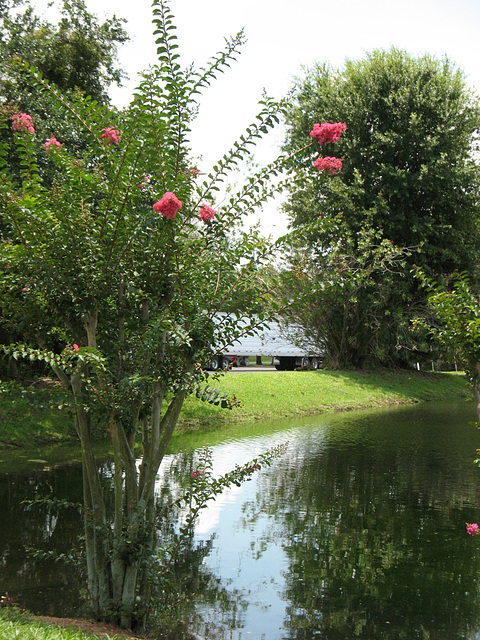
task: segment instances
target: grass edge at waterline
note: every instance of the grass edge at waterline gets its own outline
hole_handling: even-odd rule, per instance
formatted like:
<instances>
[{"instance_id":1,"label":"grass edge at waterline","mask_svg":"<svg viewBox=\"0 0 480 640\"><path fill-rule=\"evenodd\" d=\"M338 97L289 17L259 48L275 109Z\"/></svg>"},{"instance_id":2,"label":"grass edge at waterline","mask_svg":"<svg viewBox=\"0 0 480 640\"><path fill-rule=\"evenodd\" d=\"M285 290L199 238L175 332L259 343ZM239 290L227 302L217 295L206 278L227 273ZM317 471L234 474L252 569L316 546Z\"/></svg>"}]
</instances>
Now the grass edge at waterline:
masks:
<instances>
[{"instance_id":1,"label":"grass edge at waterline","mask_svg":"<svg viewBox=\"0 0 480 640\"><path fill-rule=\"evenodd\" d=\"M221 425L252 422L260 420L303 416L317 413L389 406L437 400L461 400L470 398L470 389L463 375L452 373L427 373L414 371L388 371L372 372L323 370L319 371L277 372L252 372L244 371L216 378L212 376L208 382L238 401L238 405L228 410L201 401L194 397L188 398L182 411L177 429L178 432L201 429L211 430ZM75 439L72 416L55 408L40 408L32 406L16 392L0 394L0 445L23 446L71 441Z\"/></svg>"},{"instance_id":2,"label":"grass edge at waterline","mask_svg":"<svg viewBox=\"0 0 480 640\"><path fill-rule=\"evenodd\" d=\"M109 633L105 634L105 629L98 633L90 633L80 627L82 623L88 624L89 627L94 628L96 624L83 621L65 620L64 624L46 621L33 616L27 612L23 613L18 608L0 607L0 640L107 640L122 640L135 638L130 634L124 633L119 629L114 631L113 627L108 629Z\"/></svg>"},{"instance_id":3,"label":"grass edge at waterline","mask_svg":"<svg viewBox=\"0 0 480 640\"><path fill-rule=\"evenodd\" d=\"M414 371L392 371L388 370L376 372L354 371L332 371L322 370L318 371L239 373L222 377L218 382L211 382L211 386L216 386L238 400L241 405L230 410L223 410L193 398L188 398L182 410L179 429L218 423L223 424L302 416L333 411L344 411L368 408L383 407L437 400L455 400L470 399L471 392L463 374L447 373L427 373Z\"/></svg>"}]
</instances>

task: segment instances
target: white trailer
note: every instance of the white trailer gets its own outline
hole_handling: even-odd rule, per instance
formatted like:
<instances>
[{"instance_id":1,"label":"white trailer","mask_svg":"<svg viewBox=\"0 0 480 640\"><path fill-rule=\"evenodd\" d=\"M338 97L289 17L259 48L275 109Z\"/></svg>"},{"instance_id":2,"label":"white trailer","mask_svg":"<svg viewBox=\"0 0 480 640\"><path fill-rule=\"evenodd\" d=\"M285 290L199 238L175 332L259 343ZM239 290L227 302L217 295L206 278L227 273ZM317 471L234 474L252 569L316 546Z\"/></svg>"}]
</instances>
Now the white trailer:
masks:
<instances>
[{"instance_id":1,"label":"white trailer","mask_svg":"<svg viewBox=\"0 0 480 640\"><path fill-rule=\"evenodd\" d=\"M239 338L223 349L209 362L208 369L215 370L232 366L248 366L251 357L267 357L272 358L272 362L278 370L293 370L299 367L306 367L317 370L322 364L322 357L318 350L306 344L301 327L287 326L275 321L268 321L265 327L261 329L254 335L246 335Z\"/></svg>"}]
</instances>

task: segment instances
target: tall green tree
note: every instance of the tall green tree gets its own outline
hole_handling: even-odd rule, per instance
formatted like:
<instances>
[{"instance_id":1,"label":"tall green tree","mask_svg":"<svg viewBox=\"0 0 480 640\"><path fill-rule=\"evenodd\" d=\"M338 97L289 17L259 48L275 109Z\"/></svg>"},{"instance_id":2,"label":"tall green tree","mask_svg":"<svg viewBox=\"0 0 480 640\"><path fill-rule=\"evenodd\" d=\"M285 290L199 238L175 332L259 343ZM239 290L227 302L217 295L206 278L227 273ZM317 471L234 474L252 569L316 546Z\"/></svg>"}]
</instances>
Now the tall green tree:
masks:
<instances>
[{"instance_id":1,"label":"tall green tree","mask_svg":"<svg viewBox=\"0 0 480 640\"><path fill-rule=\"evenodd\" d=\"M0 245L2 315L7 328L22 327L23 343L2 346L9 356L48 363L63 387L63 402L74 410L84 469L85 539L89 589L96 616L130 627L141 621L148 607L146 600L156 543L155 478L188 393L215 404L229 406L218 390L207 385L202 364L209 361L219 345L231 343L243 331L254 330L256 318L239 327L237 315L250 312L264 292L258 274L271 247L254 231L238 231L238 224L245 215L263 205L273 192L270 181L286 165L284 158L258 170L219 204L214 201L224 177L247 157L252 144L278 122L283 107L265 96L256 120L205 177L200 177L189 156L188 139L198 94L236 57L243 38L240 33L200 71L181 68L173 18L166 0L155 0L153 9L159 62L144 74L129 109L119 115L76 93L69 100L27 65L32 95L47 95L76 126L84 143L72 152L56 130L57 120L51 120L52 136L46 141L37 137L31 116L24 112L2 116L0 128L13 136L13 146L20 159L20 182L10 163L10 144L0 145L0 212L12 232ZM114 452L114 514L110 514L92 442L94 427L110 436ZM55 180L48 181L37 165L42 153L55 168ZM141 439L141 466L137 466L136 444ZM218 312L238 308L220 321Z\"/></svg>"},{"instance_id":2,"label":"tall green tree","mask_svg":"<svg viewBox=\"0 0 480 640\"><path fill-rule=\"evenodd\" d=\"M413 264L424 266L430 272L446 273L458 269L474 273L478 259L479 221L479 171L475 156L478 146L480 112L478 99L467 86L464 74L447 60L438 60L426 55L416 58L396 49L388 51L375 51L359 62L347 61L344 68L336 70L320 64L307 71L304 78L297 80L287 116L286 150L292 148L310 132L317 121L344 122L348 127L336 145L336 156L343 159L342 171L326 180L298 182L290 194L287 206L293 228L301 232L301 242L297 248L310 256L312 266L324 261L332 250L359 257L362 230L371 230L407 253L403 273L398 276L395 286L397 293L391 300L392 307L387 322L400 308L408 318L409 309L417 306L424 298L410 273ZM406 326L405 319L398 318L398 325L387 331L395 339L381 346L388 359L407 360L408 346L400 328ZM295 159L299 178L311 171L312 163L319 151L310 147ZM312 275L313 283L328 280L331 264ZM362 348L364 361L370 357L368 339ZM351 364L358 364L358 358L352 358Z\"/></svg>"},{"instance_id":3,"label":"tall green tree","mask_svg":"<svg viewBox=\"0 0 480 640\"><path fill-rule=\"evenodd\" d=\"M57 24L53 24L39 17L28 1L9 3L0 8L1 25L0 38L0 59L2 66L2 75L0 79L0 94L5 102L15 102L19 108L33 111L34 103L28 93L29 83L23 83L14 62L19 58L34 66L48 82L53 83L64 92L79 90L103 105L109 103L108 88L113 83L120 84L125 74L118 65L117 55L119 46L128 41L128 35L123 27L125 21L115 16L100 22L96 16L88 11L83 0L64 0L60 7L60 18Z\"/></svg>"}]
</instances>

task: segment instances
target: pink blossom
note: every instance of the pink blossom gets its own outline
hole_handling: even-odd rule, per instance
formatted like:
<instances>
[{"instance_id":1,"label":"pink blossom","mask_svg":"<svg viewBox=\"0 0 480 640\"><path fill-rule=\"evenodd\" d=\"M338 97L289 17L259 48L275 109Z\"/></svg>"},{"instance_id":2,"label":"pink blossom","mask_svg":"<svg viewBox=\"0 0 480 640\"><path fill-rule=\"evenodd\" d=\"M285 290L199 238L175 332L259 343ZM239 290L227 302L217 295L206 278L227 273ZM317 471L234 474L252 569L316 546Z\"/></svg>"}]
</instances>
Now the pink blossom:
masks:
<instances>
[{"instance_id":1,"label":"pink blossom","mask_svg":"<svg viewBox=\"0 0 480 640\"><path fill-rule=\"evenodd\" d=\"M338 158L326 156L327 157L320 157L314 162L314 166L321 172L327 172L331 175L340 172L342 168L342 161Z\"/></svg>"},{"instance_id":2,"label":"pink blossom","mask_svg":"<svg viewBox=\"0 0 480 640\"><path fill-rule=\"evenodd\" d=\"M339 123L331 123L325 122L321 124L315 123L310 135L310 136L314 138L322 145L330 143L337 142L346 128L346 124L338 122Z\"/></svg>"},{"instance_id":3,"label":"pink blossom","mask_svg":"<svg viewBox=\"0 0 480 640\"><path fill-rule=\"evenodd\" d=\"M174 193L170 192L166 192L160 200L153 205L153 208L157 213L160 212L162 216L170 219L174 219L178 210L182 207L182 202L178 199Z\"/></svg>"},{"instance_id":4,"label":"pink blossom","mask_svg":"<svg viewBox=\"0 0 480 640\"><path fill-rule=\"evenodd\" d=\"M199 174L199 170L195 167L190 169L190 172L193 177L195 177Z\"/></svg>"},{"instance_id":5,"label":"pink blossom","mask_svg":"<svg viewBox=\"0 0 480 640\"><path fill-rule=\"evenodd\" d=\"M191 478L195 480L196 479L203 474L202 470L198 470L196 471L192 471L190 475L191 475Z\"/></svg>"},{"instance_id":6,"label":"pink blossom","mask_svg":"<svg viewBox=\"0 0 480 640\"><path fill-rule=\"evenodd\" d=\"M25 113L12 114L13 130L18 131L30 133L34 134L35 132L33 125L32 117Z\"/></svg>"},{"instance_id":7,"label":"pink blossom","mask_svg":"<svg viewBox=\"0 0 480 640\"><path fill-rule=\"evenodd\" d=\"M22 288L22 292L24 292L28 291L28 287L26 286L25 286Z\"/></svg>"},{"instance_id":8,"label":"pink blossom","mask_svg":"<svg viewBox=\"0 0 480 640\"><path fill-rule=\"evenodd\" d=\"M467 531L470 535L475 536L479 534L479 525L475 523L469 524L470 523L466 523L466 527Z\"/></svg>"},{"instance_id":9,"label":"pink blossom","mask_svg":"<svg viewBox=\"0 0 480 640\"><path fill-rule=\"evenodd\" d=\"M145 175L142 182L138 185L140 190L141 190L147 185L150 180L150 176L149 175Z\"/></svg>"},{"instance_id":10,"label":"pink blossom","mask_svg":"<svg viewBox=\"0 0 480 640\"><path fill-rule=\"evenodd\" d=\"M54 137L53 136L43 144L47 152L49 152L52 147L55 148L59 149L61 147L61 143Z\"/></svg>"},{"instance_id":11,"label":"pink blossom","mask_svg":"<svg viewBox=\"0 0 480 640\"><path fill-rule=\"evenodd\" d=\"M79 348L78 344L74 343L73 346L74 351L78 351L79 349Z\"/></svg>"},{"instance_id":12,"label":"pink blossom","mask_svg":"<svg viewBox=\"0 0 480 640\"><path fill-rule=\"evenodd\" d=\"M105 142L105 143L109 145L113 144L117 145L121 139L119 135L119 131L110 126L105 128L101 129L101 137Z\"/></svg>"},{"instance_id":13,"label":"pink blossom","mask_svg":"<svg viewBox=\"0 0 480 640\"><path fill-rule=\"evenodd\" d=\"M199 218L205 222L211 220L215 217L216 211L212 208L206 204L202 204L199 211Z\"/></svg>"}]
</instances>

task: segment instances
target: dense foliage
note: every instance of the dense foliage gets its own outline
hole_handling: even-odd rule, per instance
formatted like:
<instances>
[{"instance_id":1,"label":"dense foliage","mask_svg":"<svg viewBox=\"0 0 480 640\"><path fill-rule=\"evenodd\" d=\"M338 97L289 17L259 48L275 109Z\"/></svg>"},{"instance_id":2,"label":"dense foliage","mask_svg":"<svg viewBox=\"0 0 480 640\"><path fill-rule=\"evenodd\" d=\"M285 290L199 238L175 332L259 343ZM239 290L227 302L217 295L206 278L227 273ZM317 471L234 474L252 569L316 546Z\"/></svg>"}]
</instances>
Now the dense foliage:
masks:
<instances>
[{"instance_id":1,"label":"dense foliage","mask_svg":"<svg viewBox=\"0 0 480 640\"><path fill-rule=\"evenodd\" d=\"M436 278L428 277L422 270L418 269L417 275L428 294L429 313L415 318L415 325L426 327L431 336L440 344L442 348L454 358L465 371L473 389L477 409L477 413L480 421L480 315L478 287L472 285L466 273L455 273L447 278Z\"/></svg>"},{"instance_id":2,"label":"dense foliage","mask_svg":"<svg viewBox=\"0 0 480 640\"><path fill-rule=\"evenodd\" d=\"M124 73L117 65L117 48L129 39L122 25L124 21L114 16L100 23L96 17L88 11L83 0L63 1L59 23L53 24L39 17L29 2L8 3L0 9L1 24L0 39L0 59L2 66L2 76L0 80L0 94L4 102L14 102L20 109L32 111L36 105L29 92L29 85L20 80L14 61L19 58L35 66L47 81L53 83L64 91L81 91L101 103L108 103L108 87L113 83L121 84Z\"/></svg>"},{"instance_id":3,"label":"dense foliage","mask_svg":"<svg viewBox=\"0 0 480 640\"><path fill-rule=\"evenodd\" d=\"M31 79L18 62L22 61L35 66L46 82L54 83L64 96L73 96L78 91L104 105L109 104L108 89L112 83L120 83L124 75L117 63L117 50L128 38L120 19L113 17L101 22L87 10L83 0L62 2L58 25L38 16L28 1L14 1L0 5L0 62L2 69L0 80L0 108L6 118L25 111L34 119L36 135L45 141L55 133L75 156L85 152L85 141L78 123L72 118L65 118L65 110L49 93L32 92ZM12 142L12 131L8 128L0 132L0 142L9 145L8 161L12 175L20 182L21 169L19 156ZM55 180L57 169L53 162L48 162L46 151L38 154L36 160L39 171L48 185ZM19 377L21 373L29 377L44 370L38 363L20 367L11 358L6 362L0 362L0 367L8 365L10 374ZM24 339L20 326L8 329L0 323L0 342ZM0 238L11 236L11 221L2 216L0 220Z\"/></svg>"},{"instance_id":4,"label":"dense foliage","mask_svg":"<svg viewBox=\"0 0 480 640\"><path fill-rule=\"evenodd\" d=\"M302 268L318 300L318 314L331 313L341 322L343 302L333 307L322 292L325 284L336 278L338 255L343 253L347 265L352 259L365 262L368 274L375 284L383 287L385 270L370 269L367 254L388 243L403 253L403 267L390 272L391 293L378 316L380 321L366 326L362 340L345 324L341 333L348 335L355 347L340 360L332 353L332 359L338 366L359 365L373 359L386 363L408 361L411 345L407 329L411 312L425 300L410 272L414 264L422 266L429 272L449 273L456 268L474 274L478 257L479 225L479 174L475 156L480 118L478 99L468 88L463 74L447 60L440 61L427 56L415 58L393 48L390 52L375 51L359 62L347 61L343 69L335 70L319 64L307 71L305 77L297 81L293 99L288 112L286 149L292 148L308 134L318 119L345 123L348 128L336 144L336 156L342 160L341 171L326 179L307 181L299 188L292 188L287 206L292 226L298 233L296 248L291 254L292 271ZM312 147L296 158L299 180L308 172L314 158ZM357 315L361 316L372 308L371 295L359 295ZM310 322L300 308L296 316L306 327ZM342 291L352 287L349 276L341 282ZM374 239L364 256L366 236ZM380 311L378 294L374 303Z\"/></svg>"}]
</instances>

